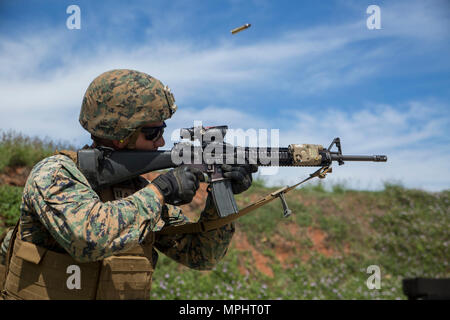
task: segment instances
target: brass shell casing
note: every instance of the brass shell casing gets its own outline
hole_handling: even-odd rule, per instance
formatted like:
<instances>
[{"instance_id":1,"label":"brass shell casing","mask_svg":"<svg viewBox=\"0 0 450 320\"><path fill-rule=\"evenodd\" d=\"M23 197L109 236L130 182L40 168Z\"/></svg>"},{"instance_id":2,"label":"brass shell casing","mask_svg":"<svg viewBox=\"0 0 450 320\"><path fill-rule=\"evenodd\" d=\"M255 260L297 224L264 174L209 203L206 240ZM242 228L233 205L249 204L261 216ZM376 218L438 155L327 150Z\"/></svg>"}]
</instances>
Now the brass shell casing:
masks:
<instances>
[{"instance_id":1,"label":"brass shell casing","mask_svg":"<svg viewBox=\"0 0 450 320\"><path fill-rule=\"evenodd\" d=\"M244 25L239 27L232 30L231 31L232 34L235 34L241 31L250 27L252 25L250 24L246 24Z\"/></svg>"}]
</instances>

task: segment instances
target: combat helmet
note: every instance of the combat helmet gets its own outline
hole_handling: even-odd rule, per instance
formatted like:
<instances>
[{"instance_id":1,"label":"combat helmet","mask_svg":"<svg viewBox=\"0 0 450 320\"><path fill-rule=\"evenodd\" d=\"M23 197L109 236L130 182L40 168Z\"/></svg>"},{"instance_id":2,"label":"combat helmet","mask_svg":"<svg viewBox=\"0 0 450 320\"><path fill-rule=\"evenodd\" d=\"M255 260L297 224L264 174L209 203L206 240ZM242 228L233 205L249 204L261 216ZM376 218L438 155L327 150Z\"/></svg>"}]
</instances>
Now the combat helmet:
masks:
<instances>
[{"instance_id":1,"label":"combat helmet","mask_svg":"<svg viewBox=\"0 0 450 320\"><path fill-rule=\"evenodd\" d=\"M87 89L83 99L79 120L80 124L94 137L111 140L122 140L131 136L142 126L146 123L163 121L171 117L176 110L175 99L169 88L163 85L161 81L145 73L133 70L123 69L116 69L104 73L93 80Z\"/></svg>"}]
</instances>

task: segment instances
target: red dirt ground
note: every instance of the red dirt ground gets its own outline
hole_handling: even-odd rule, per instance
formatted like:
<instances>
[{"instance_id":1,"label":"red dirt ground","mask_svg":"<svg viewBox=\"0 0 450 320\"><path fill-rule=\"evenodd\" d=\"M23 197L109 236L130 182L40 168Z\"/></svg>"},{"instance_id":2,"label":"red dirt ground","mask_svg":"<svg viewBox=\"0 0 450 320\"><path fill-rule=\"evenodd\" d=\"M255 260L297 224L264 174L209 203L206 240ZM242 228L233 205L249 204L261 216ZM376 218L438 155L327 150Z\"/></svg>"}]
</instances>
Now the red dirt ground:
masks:
<instances>
[{"instance_id":1,"label":"red dirt ground","mask_svg":"<svg viewBox=\"0 0 450 320\"><path fill-rule=\"evenodd\" d=\"M23 187L25 184L28 176L31 170L30 168L24 167L16 167L14 168L6 167L3 173L0 173L0 185L5 184L13 186L19 186Z\"/></svg>"},{"instance_id":2,"label":"red dirt ground","mask_svg":"<svg viewBox=\"0 0 450 320\"><path fill-rule=\"evenodd\" d=\"M309 227L307 232L308 236L311 240L313 243L313 250L318 252L321 253L327 257L331 257L334 253L332 249L326 247L325 242L327 235L325 232L319 229L315 229L311 227Z\"/></svg>"}]
</instances>

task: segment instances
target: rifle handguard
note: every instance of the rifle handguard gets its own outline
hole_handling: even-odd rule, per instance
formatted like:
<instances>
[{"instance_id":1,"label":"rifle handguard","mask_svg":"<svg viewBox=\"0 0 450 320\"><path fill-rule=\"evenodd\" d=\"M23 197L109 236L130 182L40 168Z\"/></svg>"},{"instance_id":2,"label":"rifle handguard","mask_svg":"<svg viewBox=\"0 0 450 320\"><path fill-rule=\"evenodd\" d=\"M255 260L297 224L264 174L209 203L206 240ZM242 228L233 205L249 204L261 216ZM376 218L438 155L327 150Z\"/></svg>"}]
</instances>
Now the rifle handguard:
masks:
<instances>
[{"instance_id":1,"label":"rifle handguard","mask_svg":"<svg viewBox=\"0 0 450 320\"><path fill-rule=\"evenodd\" d=\"M323 150L323 145L307 144L290 144L287 151L291 154L294 165L311 166L321 165L322 161L322 156L318 153Z\"/></svg>"}]
</instances>

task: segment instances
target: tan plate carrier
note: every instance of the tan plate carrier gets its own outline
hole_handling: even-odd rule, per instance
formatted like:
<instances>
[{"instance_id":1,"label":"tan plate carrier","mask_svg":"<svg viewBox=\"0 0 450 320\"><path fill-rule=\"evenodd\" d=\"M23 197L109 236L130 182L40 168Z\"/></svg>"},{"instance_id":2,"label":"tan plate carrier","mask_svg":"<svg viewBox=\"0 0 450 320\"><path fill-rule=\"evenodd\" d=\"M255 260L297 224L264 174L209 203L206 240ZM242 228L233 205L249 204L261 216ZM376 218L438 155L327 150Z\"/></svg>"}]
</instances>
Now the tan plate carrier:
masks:
<instances>
[{"instance_id":1,"label":"tan plate carrier","mask_svg":"<svg viewBox=\"0 0 450 320\"><path fill-rule=\"evenodd\" d=\"M68 253L59 253L36 245L30 242L20 240L17 236L20 219L12 235L6 258L6 265L0 277L0 286L1 292L0 299L11 299L42 300L53 299L64 300L68 299L83 300L148 299L150 295L152 274L154 270L153 259L153 246L155 234L150 231L141 245L131 249L124 253L108 257L100 261L85 263L76 262ZM68 270L69 266L78 266L80 273L80 288L69 289L68 280L73 272ZM110 201L115 199L110 189L106 189L99 194L101 201ZM59 153L69 156L76 162L76 153L63 151Z\"/></svg>"},{"instance_id":2,"label":"tan plate carrier","mask_svg":"<svg viewBox=\"0 0 450 320\"><path fill-rule=\"evenodd\" d=\"M58 253L15 238L14 244L9 247L13 249L9 263L4 289L2 293L4 299L16 299L37 300L56 299L60 300L71 299L83 300L106 299L149 299L151 286L151 278L153 271L152 265L148 259L142 255L142 251L137 250L121 255L109 257L101 261L86 263L80 263L76 261L68 254ZM67 270L70 265L75 265L79 267L81 284L79 289L69 289L67 282L70 276Z\"/></svg>"}]
</instances>

